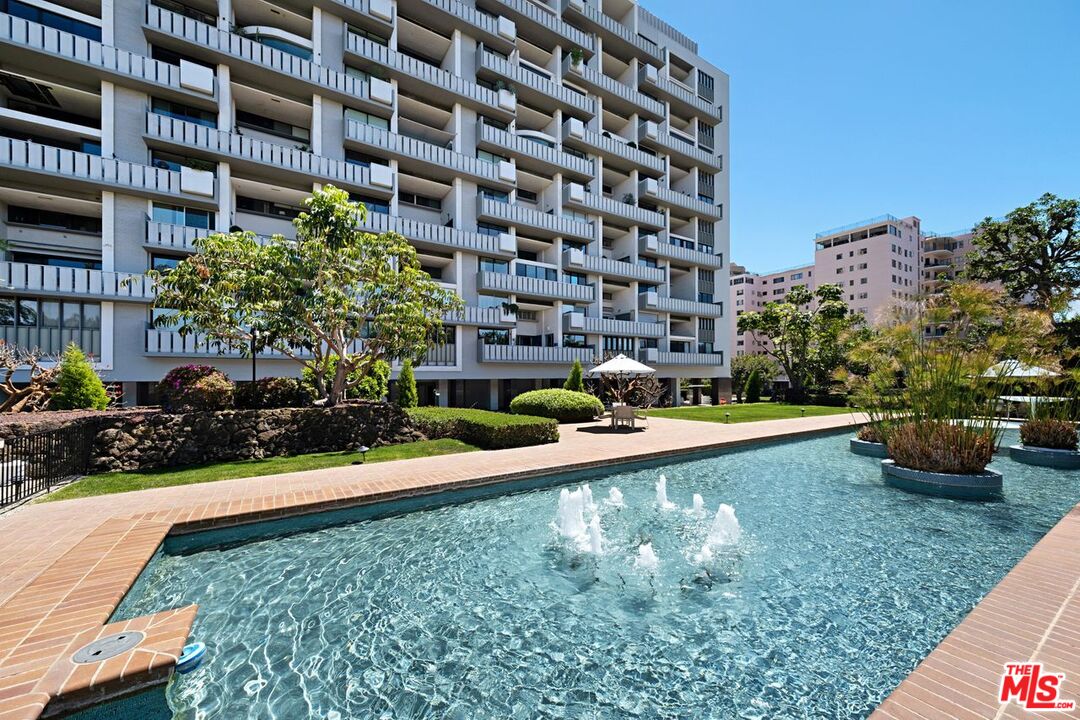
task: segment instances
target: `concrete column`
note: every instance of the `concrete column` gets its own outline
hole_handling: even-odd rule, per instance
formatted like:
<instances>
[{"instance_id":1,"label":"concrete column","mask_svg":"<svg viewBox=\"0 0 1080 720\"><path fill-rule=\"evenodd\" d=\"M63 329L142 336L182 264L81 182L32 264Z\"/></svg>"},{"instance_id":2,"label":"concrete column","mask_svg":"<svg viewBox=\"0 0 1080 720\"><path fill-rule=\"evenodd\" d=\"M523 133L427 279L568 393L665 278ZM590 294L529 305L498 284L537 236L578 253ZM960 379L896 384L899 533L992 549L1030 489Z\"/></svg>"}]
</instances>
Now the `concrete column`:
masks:
<instances>
[{"instance_id":1,"label":"concrete column","mask_svg":"<svg viewBox=\"0 0 1080 720\"><path fill-rule=\"evenodd\" d=\"M672 407L679 407L682 403L679 388L680 378L671 378L668 380L669 386L669 393Z\"/></svg>"},{"instance_id":2,"label":"concrete column","mask_svg":"<svg viewBox=\"0 0 1080 720\"><path fill-rule=\"evenodd\" d=\"M323 116L322 97L317 94L312 97L312 116L310 126L311 152L316 155L322 155L323 139ZM318 7L314 10L318 13Z\"/></svg>"},{"instance_id":3,"label":"concrete column","mask_svg":"<svg viewBox=\"0 0 1080 720\"><path fill-rule=\"evenodd\" d=\"M495 379L489 379L489 409L493 411L499 410L499 380Z\"/></svg>"},{"instance_id":4,"label":"concrete column","mask_svg":"<svg viewBox=\"0 0 1080 720\"><path fill-rule=\"evenodd\" d=\"M218 129L231 132L234 125L234 116L231 90L230 67L224 64L219 64L216 68L216 73L218 97Z\"/></svg>"},{"instance_id":5,"label":"concrete column","mask_svg":"<svg viewBox=\"0 0 1080 720\"><path fill-rule=\"evenodd\" d=\"M234 17L232 7L232 0L218 0L218 29L230 31Z\"/></svg>"},{"instance_id":6,"label":"concrete column","mask_svg":"<svg viewBox=\"0 0 1080 720\"><path fill-rule=\"evenodd\" d=\"M448 379L444 379L437 380L438 404L439 407L448 407L450 403L450 391Z\"/></svg>"},{"instance_id":7,"label":"concrete column","mask_svg":"<svg viewBox=\"0 0 1080 720\"><path fill-rule=\"evenodd\" d=\"M102 81L101 86L101 156L105 158L115 158L115 87L113 83Z\"/></svg>"},{"instance_id":8,"label":"concrete column","mask_svg":"<svg viewBox=\"0 0 1080 720\"><path fill-rule=\"evenodd\" d=\"M102 271L115 271L116 215L115 200L115 193L108 191L102 191L102 222L101 245Z\"/></svg>"},{"instance_id":9,"label":"concrete column","mask_svg":"<svg viewBox=\"0 0 1080 720\"><path fill-rule=\"evenodd\" d=\"M228 162L220 162L217 169L218 213L217 231L222 232L228 232L230 227L234 224L233 211L233 193L231 181L231 167Z\"/></svg>"}]
</instances>

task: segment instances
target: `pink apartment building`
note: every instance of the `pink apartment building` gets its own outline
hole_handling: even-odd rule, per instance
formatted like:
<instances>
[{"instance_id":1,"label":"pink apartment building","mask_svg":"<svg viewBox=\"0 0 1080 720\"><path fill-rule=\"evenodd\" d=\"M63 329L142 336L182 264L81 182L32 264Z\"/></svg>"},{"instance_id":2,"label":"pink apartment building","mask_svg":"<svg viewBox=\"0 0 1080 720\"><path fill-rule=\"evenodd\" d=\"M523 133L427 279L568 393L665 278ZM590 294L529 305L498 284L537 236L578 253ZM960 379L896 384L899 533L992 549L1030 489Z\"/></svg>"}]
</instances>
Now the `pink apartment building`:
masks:
<instances>
[{"instance_id":1,"label":"pink apartment building","mask_svg":"<svg viewBox=\"0 0 1080 720\"><path fill-rule=\"evenodd\" d=\"M972 238L974 234L969 229L951 233L924 233L921 248L921 292L926 295L937 291L944 281L953 280L965 269L967 258L973 248Z\"/></svg>"},{"instance_id":2,"label":"pink apartment building","mask_svg":"<svg viewBox=\"0 0 1080 720\"><path fill-rule=\"evenodd\" d=\"M766 303L782 299L793 287L805 285L811 289L815 287L815 269L813 265L804 265L762 274L748 272L744 267L731 263L730 268L730 288L729 307L734 308L736 317L746 311L760 311ZM738 333L737 319L732 322L732 341L731 345L733 356L761 353L768 343L766 339L753 337L750 333Z\"/></svg>"}]
</instances>

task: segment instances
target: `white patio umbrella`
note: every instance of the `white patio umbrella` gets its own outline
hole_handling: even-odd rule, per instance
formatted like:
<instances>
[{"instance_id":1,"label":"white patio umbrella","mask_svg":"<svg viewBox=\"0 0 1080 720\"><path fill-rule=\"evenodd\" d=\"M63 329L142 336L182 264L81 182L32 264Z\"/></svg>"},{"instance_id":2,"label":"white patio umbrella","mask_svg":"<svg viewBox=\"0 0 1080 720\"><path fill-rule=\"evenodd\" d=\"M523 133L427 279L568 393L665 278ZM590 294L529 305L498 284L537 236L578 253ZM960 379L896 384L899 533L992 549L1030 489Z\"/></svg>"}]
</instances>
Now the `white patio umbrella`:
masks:
<instances>
[{"instance_id":1,"label":"white patio umbrella","mask_svg":"<svg viewBox=\"0 0 1080 720\"><path fill-rule=\"evenodd\" d=\"M587 372L590 375L644 375L656 373L655 369L643 364L624 355L620 354L613 358L596 366Z\"/></svg>"},{"instance_id":2,"label":"white patio umbrella","mask_svg":"<svg viewBox=\"0 0 1080 720\"><path fill-rule=\"evenodd\" d=\"M1030 366L1018 361L1006 360L996 364L983 373L982 377L991 378L1027 379L1045 377L1057 377L1059 373L1037 366Z\"/></svg>"}]
</instances>

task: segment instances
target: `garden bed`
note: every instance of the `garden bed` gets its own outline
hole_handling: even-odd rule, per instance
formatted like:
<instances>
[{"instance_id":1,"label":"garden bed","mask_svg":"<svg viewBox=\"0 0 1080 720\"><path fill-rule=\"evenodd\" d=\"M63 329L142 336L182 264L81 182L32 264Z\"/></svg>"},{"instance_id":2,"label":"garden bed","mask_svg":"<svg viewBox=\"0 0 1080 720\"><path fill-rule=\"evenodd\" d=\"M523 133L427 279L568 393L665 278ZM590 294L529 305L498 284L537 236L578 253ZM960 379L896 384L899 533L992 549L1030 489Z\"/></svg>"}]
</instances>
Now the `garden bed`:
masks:
<instances>
[{"instance_id":1,"label":"garden bed","mask_svg":"<svg viewBox=\"0 0 1080 720\"><path fill-rule=\"evenodd\" d=\"M1060 469L1080 469L1080 451L1075 450L1047 448L1020 444L1009 446L1009 455L1012 460L1022 463L1039 466Z\"/></svg>"},{"instance_id":2,"label":"garden bed","mask_svg":"<svg viewBox=\"0 0 1080 720\"><path fill-rule=\"evenodd\" d=\"M978 500L998 499L1002 491L1002 474L988 469L980 473L970 474L956 474L932 472L897 466L893 460L887 459L881 462L882 474L887 485L906 491L949 498Z\"/></svg>"}]
</instances>

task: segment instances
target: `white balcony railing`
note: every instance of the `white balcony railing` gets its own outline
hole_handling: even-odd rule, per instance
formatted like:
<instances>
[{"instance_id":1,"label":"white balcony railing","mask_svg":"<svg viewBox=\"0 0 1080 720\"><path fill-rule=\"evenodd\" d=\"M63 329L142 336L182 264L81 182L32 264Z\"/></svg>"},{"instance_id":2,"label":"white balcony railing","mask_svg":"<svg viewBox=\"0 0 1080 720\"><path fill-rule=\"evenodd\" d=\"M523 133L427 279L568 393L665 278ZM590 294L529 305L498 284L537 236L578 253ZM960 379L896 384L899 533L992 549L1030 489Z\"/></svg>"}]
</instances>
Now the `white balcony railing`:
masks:
<instances>
[{"instance_id":1,"label":"white balcony railing","mask_svg":"<svg viewBox=\"0 0 1080 720\"><path fill-rule=\"evenodd\" d=\"M482 362L548 364L570 365L575 359L585 363L591 363L595 357L596 351L590 348L525 346L485 344L482 339L478 345L478 359Z\"/></svg>"},{"instance_id":2,"label":"white balcony railing","mask_svg":"<svg viewBox=\"0 0 1080 720\"><path fill-rule=\"evenodd\" d=\"M7 290L42 295L54 295L134 302L150 302L155 298L154 284L143 274L54 266L8 261L2 261L0 265L0 286Z\"/></svg>"},{"instance_id":3,"label":"white balcony railing","mask_svg":"<svg viewBox=\"0 0 1080 720\"><path fill-rule=\"evenodd\" d=\"M480 290L503 292L552 299L558 299L577 302L593 302L595 298L595 287L591 285L571 283L490 271L479 271L477 285Z\"/></svg>"}]
</instances>

